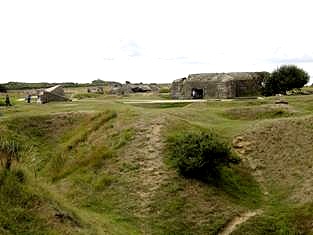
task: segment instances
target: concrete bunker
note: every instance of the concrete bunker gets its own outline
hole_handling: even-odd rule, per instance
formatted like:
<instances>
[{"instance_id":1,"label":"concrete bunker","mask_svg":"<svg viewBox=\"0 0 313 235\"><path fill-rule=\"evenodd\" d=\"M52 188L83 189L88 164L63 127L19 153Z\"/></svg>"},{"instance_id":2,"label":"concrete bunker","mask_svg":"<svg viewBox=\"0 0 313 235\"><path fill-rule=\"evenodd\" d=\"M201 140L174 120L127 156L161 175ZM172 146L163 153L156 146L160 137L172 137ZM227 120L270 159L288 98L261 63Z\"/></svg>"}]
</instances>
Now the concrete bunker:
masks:
<instances>
[{"instance_id":1,"label":"concrete bunker","mask_svg":"<svg viewBox=\"0 0 313 235\"><path fill-rule=\"evenodd\" d=\"M236 73L212 73L190 74L187 78L183 78L173 81L171 89L171 94L172 98L177 99L191 99L214 98L233 98L238 97L257 96L261 94L262 82L268 73L266 72L238 72Z\"/></svg>"},{"instance_id":2,"label":"concrete bunker","mask_svg":"<svg viewBox=\"0 0 313 235\"><path fill-rule=\"evenodd\" d=\"M38 96L38 102L42 103L42 104L54 101L69 101L71 100L66 97L65 96L64 90L61 85L56 85L56 86L48 88L40 92Z\"/></svg>"},{"instance_id":3,"label":"concrete bunker","mask_svg":"<svg viewBox=\"0 0 313 235\"><path fill-rule=\"evenodd\" d=\"M193 99L202 99L203 97L203 89L199 88L192 88L192 92L191 94Z\"/></svg>"}]
</instances>

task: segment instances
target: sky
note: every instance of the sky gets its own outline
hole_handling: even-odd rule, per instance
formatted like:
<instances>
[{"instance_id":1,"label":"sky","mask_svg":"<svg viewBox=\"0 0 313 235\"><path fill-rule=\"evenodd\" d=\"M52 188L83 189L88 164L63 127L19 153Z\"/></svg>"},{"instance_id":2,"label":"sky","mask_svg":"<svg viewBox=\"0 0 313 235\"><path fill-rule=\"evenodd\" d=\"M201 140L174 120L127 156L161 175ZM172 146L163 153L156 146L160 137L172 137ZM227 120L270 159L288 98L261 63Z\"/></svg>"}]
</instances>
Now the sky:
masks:
<instances>
[{"instance_id":1,"label":"sky","mask_svg":"<svg viewBox=\"0 0 313 235\"><path fill-rule=\"evenodd\" d=\"M312 1L308 0L140 0L6 0L0 0L0 84L11 81L30 82L76 82L83 83L98 79L121 82L168 83L193 73L266 71L270 72L284 64L295 64L309 73L313 82L313 27Z\"/></svg>"}]
</instances>

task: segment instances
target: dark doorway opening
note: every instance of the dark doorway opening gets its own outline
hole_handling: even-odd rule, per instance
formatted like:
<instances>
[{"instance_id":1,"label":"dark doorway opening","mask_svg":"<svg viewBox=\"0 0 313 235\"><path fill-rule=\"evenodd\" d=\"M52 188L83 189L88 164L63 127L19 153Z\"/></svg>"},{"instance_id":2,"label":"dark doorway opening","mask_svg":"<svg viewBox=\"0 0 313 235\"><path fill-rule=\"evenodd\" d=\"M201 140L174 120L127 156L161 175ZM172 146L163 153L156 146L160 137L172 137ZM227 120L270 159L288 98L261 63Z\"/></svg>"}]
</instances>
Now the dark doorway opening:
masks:
<instances>
[{"instance_id":1,"label":"dark doorway opening","mask_svg":"<svg viewBox=\"0 0 313 235\"><path fill-rule=\"evenodd\" d=\"M203 89L201 89L193 88L192 91L191 95L193 99L202 99L203 97Z\"/></svg>"}]
</instances>

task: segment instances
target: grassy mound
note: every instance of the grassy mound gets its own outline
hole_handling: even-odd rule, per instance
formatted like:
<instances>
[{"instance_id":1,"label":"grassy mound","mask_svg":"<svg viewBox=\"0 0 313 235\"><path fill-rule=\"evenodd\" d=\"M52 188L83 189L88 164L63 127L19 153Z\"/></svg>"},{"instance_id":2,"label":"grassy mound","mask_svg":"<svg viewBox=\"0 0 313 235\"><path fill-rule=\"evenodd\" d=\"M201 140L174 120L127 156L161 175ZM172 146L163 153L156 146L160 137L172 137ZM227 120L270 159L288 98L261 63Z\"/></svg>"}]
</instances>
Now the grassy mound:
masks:
<instances>
[{"instance_id":1,"label":"grassy mound","mask_svg":"<svg viewBox=\"0 0 313 235\"><path fill-rule=\"evenodd\" d=\"M9 109L3 109L0 124L1 137L11 136L23 146L32 146L12 164L11 171L1 174L0 195L0 234L216 234L235 217L243 213L261 208L263 212L245 222L233 233L242 234L292 234L300 232L304 234L312 232L312 178L311 167L313 160L312 140L313 120L312 116L299 117L311 113L312 105L296 97L288 97L288 102L293 109L286 109L282 115L277 109L271 110L273 100L248 100L224 102L213 101L201 104L193 104L178 108L139 108L104 99L88 99L71 103L51 103L41 106L34 104L19 104ZM203 180L182 177L172 166L165 154L166 139L167 135L178 134L183 130L200 131L214 129L225 142L230 143L235 135L234 147L242 159L240 164L230 167L220 167L220 176L218 180ZM306 96L305 100L309 101L313 98ZM236 110L241 110L238 115Z\"/></svg>"},{"instance_id":2,"label":"grassy mound","mask_svg":"<svg viewBox=\"0 0 313 235\"><path fill-rule=\"evenodd\" d=\"M158 191L151 209L151 226L156 230L155 234L169 233L172 234L217 234L220 230L232 217L248 208L258 208L262 202L262 197L260 189L257 183L251 175L249 171L244 165L241 164L236 167L220 167L220 174L218 179L202 180L185 178L178 174L170 173L171 177L166 181ZM175 120L175 123L170 122L167 126L167 136L172 141L173 136L177 136L182 130L195 132L199 132L199 127L183 122ZM166 161L169 166L173 168L173 163L169 156Z\"/></svg>"},{"instance_id":3,"label":"grassy mound","mask_svg":"<svg viewBox=\"0 0 313 235\"><path fill-rule=\"evenodd\" d=\"M251 106L245 107L239 107L227 109L223 115L228 118L233 119L249 120L266 119L271 119L275 118L288 117L296 114L295 113L295 112L291 110L291 108L287 106L281 105L262 105L255 107Z\"/></svg>"},{"instance_id":4,"label":"grassy mound","mask_svg":"<svg viewBox=\"0 0 313 235\"><path fill-rule=\"evenodd\" d=\"M262 184L264 189L267 193L267 203L265 213L252 219L239 228L235 234L311 234L313 230L312 225L307 221L312 221L313 217L309 211L312 207L313 189L312 173L313 151L312 143L313 129L313 116L298 118L291 118L279 120L270 120L258 124L254 128L238 138L235 142L238 151L250 164L258 180Z\"/></svg>"},{"instance_id":5,"label":"grassy mound","mask_svg":"<svg viewBox=\"0 0 313 235\"><path fill-rule=\"evenodd\" d=\"M250 142L246 156L251 159L256 169L260 169L266 177L264 179L267 185L271 186L270 189L274 193L279 193L286 199L296 202L306 202L312 199L313 193L313 188L309 185L313 185L312 176L313 148L311 143L313 134L313 118L311 117L286 119L266 122L255 126L256 127L244 135L244 138Z\"/></svg>"},{"instance_id":6,"label":"grassy mound","mask_svg":"<svg viewBox=\"0 0 313 235\"><path fill-rule=\"evenodd\" d=\"M19 169L7 170L1 168L0 173L0 233L3 234L51 234L84 234L80 232L82 225L80 221L74 213L61 207L57 202L50 198L41 190L31 183L26 176L23 170Z\"/></svg>"}]
</instances>

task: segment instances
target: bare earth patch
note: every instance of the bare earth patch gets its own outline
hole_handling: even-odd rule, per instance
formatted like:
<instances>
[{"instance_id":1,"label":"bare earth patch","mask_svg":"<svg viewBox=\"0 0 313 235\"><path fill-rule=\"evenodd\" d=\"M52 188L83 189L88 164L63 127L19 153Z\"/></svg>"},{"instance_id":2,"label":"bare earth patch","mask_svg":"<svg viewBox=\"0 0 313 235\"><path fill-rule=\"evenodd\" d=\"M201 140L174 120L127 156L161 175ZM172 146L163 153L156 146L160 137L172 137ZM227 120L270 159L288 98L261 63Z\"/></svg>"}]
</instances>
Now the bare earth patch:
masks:
<instances>
[{"instance_id":1,"label":"bare earth patch","mask_svg":"<svg viewBox=\"0 0 313 235\"><path fill-rule=\"evenodd\" d=\"M218 234L221 235L228 235L235 231L238 226L243 223L250 219L250 218L260 214L262 213L262 210L255 210L257 211L252 211L246 212L238 216L237 216L227 224L225 228Z\"/></svg>"},{"instance_id":2,"label":"bare earth patch","mask_svg":"<svg viewBox=\"0 0 313 235\"><path fill-rule=\"evenodd\" d=\"M142 150L144 155L145 160L140 162L140 173L139 173L144 191L139 192L139 196L141 199L141 206L144 211L148 207L150 200L153 196L154 192L156 192L165 178L165 173L163 161L161 157L161 151L163 147L163 143L162 143L160 134L161 130L161 122L157 119L151 124L146 131L146 136L147 140L146 144Z\"/></svg>"}]
</instances>

